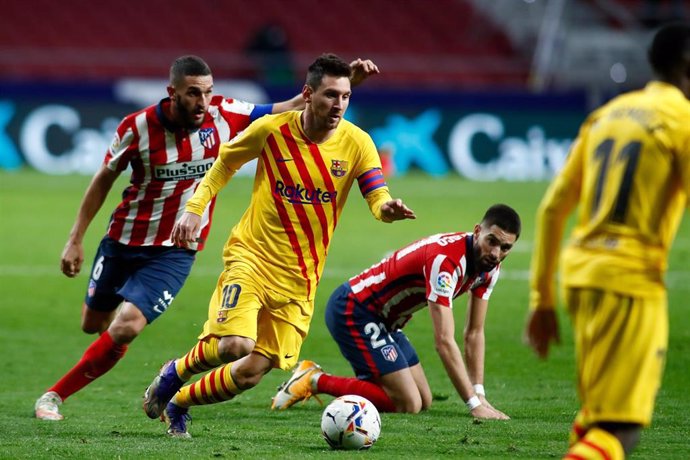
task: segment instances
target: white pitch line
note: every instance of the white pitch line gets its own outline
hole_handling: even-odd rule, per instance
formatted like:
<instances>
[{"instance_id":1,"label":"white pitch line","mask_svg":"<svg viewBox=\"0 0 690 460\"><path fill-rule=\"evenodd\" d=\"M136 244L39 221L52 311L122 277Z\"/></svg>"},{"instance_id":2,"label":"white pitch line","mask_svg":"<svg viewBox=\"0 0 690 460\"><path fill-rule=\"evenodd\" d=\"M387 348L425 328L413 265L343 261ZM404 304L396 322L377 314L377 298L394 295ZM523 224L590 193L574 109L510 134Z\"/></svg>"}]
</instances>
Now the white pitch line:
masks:
<instances>
[{"instance_id":1,"label":"white pitch line","mask_svg":"<svg viewBox=\"0 0 690 460\"><path fill-rule=\"evenodd\" d=\"M47 277L53 276L58 277L63 276L57 266L40 265L36 266L0 265L0 278ZM690 271L684 270L674 270L667 272L666 279L668 288L676 290L690 291ZM361 268L337 267L325 267L322 278L329 279L340 279L345 281L360 272ZM194 266L189 277L196 278L209 278L216 279L220 273L221 269L207 266ZM527 282L529 278L529 270L513 270L509 268L502 268L500 279L506 280ZM79 278L86 278L91 270L91 266L83 266Z\"/></svg>"}]
</instances>

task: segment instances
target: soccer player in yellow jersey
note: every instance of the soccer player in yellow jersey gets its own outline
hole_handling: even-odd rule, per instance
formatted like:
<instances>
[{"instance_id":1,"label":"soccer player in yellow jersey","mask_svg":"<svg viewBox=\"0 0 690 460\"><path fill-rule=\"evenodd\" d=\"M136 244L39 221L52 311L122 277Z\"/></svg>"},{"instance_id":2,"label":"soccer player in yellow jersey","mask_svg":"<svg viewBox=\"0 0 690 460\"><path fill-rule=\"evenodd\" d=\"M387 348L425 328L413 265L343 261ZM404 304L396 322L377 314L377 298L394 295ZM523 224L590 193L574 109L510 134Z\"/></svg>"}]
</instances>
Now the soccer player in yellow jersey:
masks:
<instances>
[{"instance_id":1,"label":"soccer player in yellow jersey","mask_svg":"<svg viewBox=\"0 0 690 460\"><path fill-rule=\"evenodd\" d=\"M668 338L667 296L664 281L668 253L690 194L690 24L672 24L658 30L647 55L657 78L642 89L619 96L592 113L584 123L563 169L549 187L539 208L531 277L530 313L526 329L526 339L540 357L547 357L550 342L559 340L554 281L560 244L567 216L578 205L577 219L570 240L561 257L561 277L566 303L574 328L579 394L582 404L573 426L567 459L621 459L637 445L642 427L650 425L656 394L661 382Z\"/></svg>"},{"instance_id":2,"label":"soccer player in yellow jersey","mask_svg":"<svg viewBox=\"0 0 690 460\"><path fill-rule=\"evenodd\" d=\"M415 214L398 199L391 199L382 174L379 156L371 138L363 131L343 118L351 96L350 66L335 55L321 55L309 68L302 94L307 106L303 112L294 111L257 120L231 142L222 146L218 158L186 205L186 211L173 228L172 240L183 247L197 240L205 208L241 165L258 157L258 164L250 206L232 231L224 249L224 268L209 304L209 316L198 342L185 356L166 364L147 390L144 399L144 410L151 419L164 415L169 423L168 434L189 438L185 423L189 406L226 401L258 384L262 377L273 368L289 369L296 364L302 343L308 332L313 312L315 292L322 273L330 241L352 184L356 181L374 217L385 222L415 218ZM196 383L181 387L192 375L211 370Z\"/></svg>"}]
</instances>

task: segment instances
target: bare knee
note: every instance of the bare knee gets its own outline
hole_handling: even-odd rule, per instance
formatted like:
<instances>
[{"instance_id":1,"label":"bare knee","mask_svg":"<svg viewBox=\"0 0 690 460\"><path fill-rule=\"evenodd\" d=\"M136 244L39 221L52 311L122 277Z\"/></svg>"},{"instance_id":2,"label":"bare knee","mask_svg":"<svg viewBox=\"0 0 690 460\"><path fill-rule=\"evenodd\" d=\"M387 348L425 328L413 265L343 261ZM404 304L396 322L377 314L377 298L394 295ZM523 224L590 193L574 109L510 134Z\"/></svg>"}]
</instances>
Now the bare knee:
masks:
<instances>
[{"instance_id":1,"label":"bare knee","mask_svg":"<svg viewBox=\"0 0 690 460\"><path fill-rule=\"evenodd\" d=\"M244 337L234 336L228 336L226 337L222 337L219 343L218 348L219 355L224 362L233 362L249 354L253 350L255 343L253 340Z\"/></svg>"},{"instance_id":2,"label":"bare knee","mask_svg":"<svg viewBox=\"0 0 690 460\"><path fill-rule=\"evenodd\" d=\"M420 412L423 408L422 401L420 397L405 397L407 398L394 399L395 406L398 413L407 413L416 414Z\"/></svg>"},{"instance_id":3,"label":"bare knee","mask_svg":"<svg viewBox=\"0 0 690 460\"><path fill-rule=\"evenodd\" d=\"M108 324L100 323L96 324L89 322L83 320L81 326L82 331L87 334L92 334L101 333L107 330Z\"/></svg>"},{"instance_id":4,"label":"bare knee","mask_svg":"<svg viewBox=\"0 0 690 460\"><path fill-rule=\"evenodd\" d=\"M128 344L132 342L140 333L142 328L141 328L134 324L126 322L121 322L113 321L113 322L108 329L108 331L114 342L120 344Z\"/></svg>"},{"instance_id":5,"label":"bare knee","mask_svg":"<svg viewBox=\"0 0 690 460\"><path fill-rule=\"evenodd\" d=\"M82 331L88 334L102 333L108 329L115 315L115 312L106 312L93 310L84 305L82 311L81 327Z\"/></svg>"},{"instance_id":6,"label":"bare knee","mask_svg":"<svg viewBox=\"0 0 690 460\"><path fill-rule=\"evenodd\" d=\"M141 311L137 307L130 303L126 303L117 314L107 330L115 343L122 344L129 344L137 337L147 324L147 320Z\"/></svg>"}]
</instances>

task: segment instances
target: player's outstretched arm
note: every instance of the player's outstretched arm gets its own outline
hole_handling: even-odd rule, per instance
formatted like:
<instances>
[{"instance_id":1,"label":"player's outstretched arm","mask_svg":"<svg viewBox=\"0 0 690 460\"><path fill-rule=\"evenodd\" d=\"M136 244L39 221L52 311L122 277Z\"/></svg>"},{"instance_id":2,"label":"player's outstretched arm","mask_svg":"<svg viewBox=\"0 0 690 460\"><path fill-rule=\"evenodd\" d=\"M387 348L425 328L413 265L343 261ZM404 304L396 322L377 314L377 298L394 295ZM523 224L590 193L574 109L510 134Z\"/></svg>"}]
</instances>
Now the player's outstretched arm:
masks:
<instances>
[{"instance_id":1,"label":"player's outstretched arm","mask_svg":"<svg viewBox=\"0 0 690 460\"><path fill-rule=\"evenodd\" d=\"M476 394L467 371L460 349L454 337L455 333L454 317L450 308L430 301L428 303L434 330L435 347L447 373L454 387L466 405L473 417L485 419L497 419L500 417L490 408L483 405Z\"/></svg>"},{"instance_id":2,"label":"player's outstretched arm","mask_svg":"<svg viewBox=\"0 0 690 460\"><path fill-rule=\"evenodd\" d=\"M386 202L381 205L381 219L385 222L391 222L406 219L416 219L416 215L415 212L406 206L401 199L394 199Z\"/></svg>"},{"instance_id":3,"label":"player's outstretched arm","mask_svg":"<svg viewBox=\"0 0 690 460\"><path fill-rule=\"evenodd\" d=\"M287 111L296 110L303 110L305 107L305 102L301 92L292 98L285 101L274 103L271 113L274 114L282 113Z\"/></svg>"},{"instance_id":4,"label":"player's outstretched arm","mask_svg":"<svg viewBox=\"0 0 690 460\"><path fill-rule=\"evenodd\" d=\"M468 301L468 306L464 332L463 336L464 340L464 350L465 360L470 378L476 393L482 405L490 409L494 413L492 418L502 420L507 420L511 419L507 415L493 407L486 398L484 390L485 336L484 332L486 315L488 308L488 300L470 294Z\"/></svg>"},{"instance_id":5,"label":"player's outstretched arm","mask_svg":"<svg viewBox=\"0 0 690 460\"><path fill-rule=\"evenodd\" d=\"M551 342L560 343L560 337L558 321L555 309L549 308L547 309L535 309L530 311L525 329L524 338L525 342L532 348L539 357L543 359L547 358Z\"/></svg>"},{"instance_id":6,"label":"player's outstretched arm","mask_svg":"<svg viewBox=\"0 0 690 460\"><path fill-rule=\"evenodd\" d=\"M111 188L120 173L109 169L103 164L96 174L95 174L84 195L76 218L67 241L61 255L61 270L67 277L74 277L80 272L84 259L84 255L82 242L86 231L91 222L101 207Z\"/></svg>"}]
</instances>

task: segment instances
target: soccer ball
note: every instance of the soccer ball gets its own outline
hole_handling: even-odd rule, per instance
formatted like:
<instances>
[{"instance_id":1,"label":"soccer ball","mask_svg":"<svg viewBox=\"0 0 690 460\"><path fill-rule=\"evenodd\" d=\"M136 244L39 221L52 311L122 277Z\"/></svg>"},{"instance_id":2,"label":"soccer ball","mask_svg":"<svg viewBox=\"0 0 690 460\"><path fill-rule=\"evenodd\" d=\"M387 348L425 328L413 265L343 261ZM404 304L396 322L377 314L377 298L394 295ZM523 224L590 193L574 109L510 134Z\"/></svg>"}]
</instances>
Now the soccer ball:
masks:
<instances>
[{"instance_id":1,"label":"soccer ball","mask_svg":"<svg viewBox=\"0 0 690 460\"><path fill-rule=\"evenodd\" d=\"M378 411L374 405L365 398L355 395L346 395L334 399L323 411L321 423L322 435L331 448L349 450L362 450L370 448L379 437L381 429L381 423Z\"/></svg>"}]
</instances>

